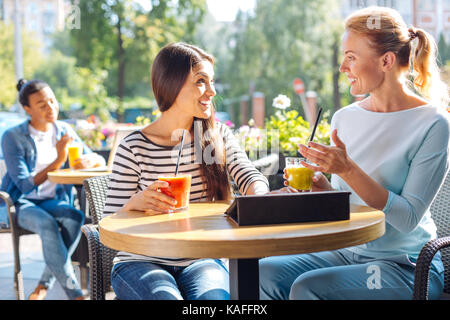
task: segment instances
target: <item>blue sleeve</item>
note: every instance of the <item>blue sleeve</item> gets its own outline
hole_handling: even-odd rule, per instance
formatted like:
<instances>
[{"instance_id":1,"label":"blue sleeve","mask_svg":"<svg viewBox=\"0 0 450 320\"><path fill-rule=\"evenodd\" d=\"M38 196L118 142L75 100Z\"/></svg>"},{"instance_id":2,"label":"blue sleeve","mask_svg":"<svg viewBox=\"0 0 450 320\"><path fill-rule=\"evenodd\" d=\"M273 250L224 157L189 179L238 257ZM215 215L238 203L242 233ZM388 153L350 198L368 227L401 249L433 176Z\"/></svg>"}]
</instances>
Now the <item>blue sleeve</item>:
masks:
<instances>
[{"instance_id":1,"label":"blue sleeve","mask_svg":"<svg viewBox=\"0 0 450 320\"><path fill-rule=\"evenodd\" d=\"M411 162L408 174L403 188L400 194L396 194L390 191L389 192L388 200L383 211L385 214L387 222L400 231L406 233L415 229L429 207L444 179L448 170L449 164L448 150L449 138L449 122L441 118L442 121L438 121L431 127L417 152Z\"/></svg>"},{"instance_id":2,"label":"blue sleeve","mask_svg":"<svg viewBox=\"0 0 450 320\"><path fill-rule=\"evenodd\" d=\"M26 194L30 192L37 187L34 183L34 177L31 173L25 159L25 154L26 150L23 144L19 143L15 137L14 132L10 131L6 131L3 136L2 141L2 148L5 162L8 174L14 183L22 194Z\"/></svg>"}]
</instances>

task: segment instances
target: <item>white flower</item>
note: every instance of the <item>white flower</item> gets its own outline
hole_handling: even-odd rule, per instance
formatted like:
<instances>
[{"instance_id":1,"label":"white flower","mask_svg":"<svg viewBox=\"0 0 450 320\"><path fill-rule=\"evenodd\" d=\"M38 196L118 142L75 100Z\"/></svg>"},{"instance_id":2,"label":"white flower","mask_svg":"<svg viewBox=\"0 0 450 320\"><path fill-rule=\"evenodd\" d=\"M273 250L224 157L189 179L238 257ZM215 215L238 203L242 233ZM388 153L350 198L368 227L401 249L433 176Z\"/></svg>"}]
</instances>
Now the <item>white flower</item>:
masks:
<instances>
[{"instance_id":1,"label":"white flower","mask_svg":"<svg viewBox=\"0 0 450 320\"><path fill-rule=\"evenodd\" d=\"M85 120L77 120L76 123L76 127L81 130L91 130L95 129L95 124L89 122Z\"/></svg>"},{"instance_id":2,"label":"white flower","mask_svg":"<svg viewBox=\"0 0 450 320\"><path fill-rule=\"evenodd\" d=\"M291 102L289 98L285 95L279 94L273 101L273 107L280 109L284 109L283 110L291 106Z\"/></svg>"},{"instance_id":3,"label":"white flower","mask_svg":"<svg viewBox=\"0 0 450 320\"><path fill-rule=\"evenodd\" d=\"M255 123L254 119L250 119L248 122L248 124L251 128L252 127L256 124Z\"/></svg>"},{"instance_id":4,"label":"white flower","mask_svg":"<svg viewBox=\"0 0 450 320\"><path fill-rule=\"evenodd\" d=\"M261 134L260 129L258 128L251 128L249 133L249 137L252 138L259 138Z\"/></svg>"},{"instance_id":5,"label":"white flower","mask_svg":"<svg viewBox=\"0 0 450 320\"><path fill-rule=\"evenodd\" d=\"M250 129L249 126L245 125L243 127L242 125L239 129L239 133L243 134L248 133Z\"/></svg>"}]
</instances>

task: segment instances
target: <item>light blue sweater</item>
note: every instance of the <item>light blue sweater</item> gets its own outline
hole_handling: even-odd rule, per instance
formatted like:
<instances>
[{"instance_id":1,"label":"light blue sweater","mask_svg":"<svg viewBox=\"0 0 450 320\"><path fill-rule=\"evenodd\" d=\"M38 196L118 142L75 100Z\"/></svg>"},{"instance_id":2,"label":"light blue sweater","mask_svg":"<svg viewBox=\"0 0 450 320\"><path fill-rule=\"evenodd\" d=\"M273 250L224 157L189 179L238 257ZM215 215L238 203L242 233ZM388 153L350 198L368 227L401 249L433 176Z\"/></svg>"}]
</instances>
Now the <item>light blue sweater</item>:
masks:
<instances>
[{"instance_id":1,"label":"light blue sweater","mask_svg":"<svg viewBox=\"0 0 450 320\"><path fill-rule=\"evenodd\" d=\"M366 244L348 248L355 253L369 257L386 259L408 264L414 264L424 244L428 241L436 238L436 228L430 214L429 207L445 177L449 166L449 128L450 124L448 112L429 105L396 112L384 113L367 111L355 103L336 112L331 123L331 130L337 129L337 134L346 146L348 154L363 171L389 191L389 197L383 210L386 218L386 232L382 237ZM331 184L334 189L351 191L350 203L367 205L338 175L332 175ZM433 261L433 266L439 273L444 270L438 254Z\"/></svg>"}]
</instances>

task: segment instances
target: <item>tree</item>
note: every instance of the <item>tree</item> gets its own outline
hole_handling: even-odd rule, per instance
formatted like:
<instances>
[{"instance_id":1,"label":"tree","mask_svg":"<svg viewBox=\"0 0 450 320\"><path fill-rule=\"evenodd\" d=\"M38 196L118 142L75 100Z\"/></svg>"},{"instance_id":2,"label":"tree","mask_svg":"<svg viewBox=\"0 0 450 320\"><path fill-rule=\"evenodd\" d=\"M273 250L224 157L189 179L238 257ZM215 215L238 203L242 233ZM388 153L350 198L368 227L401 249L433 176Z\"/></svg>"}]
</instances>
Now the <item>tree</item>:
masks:
<instances>
[{"instance_id":1,"label":"tree","mask_svg":"<svg viewBox=\"0 0 450 320\"><path fill-rule=\"evenodd\" d=\"M14 54L14 29L12 24L5 24L0 21L0 86L0 106L2 105L8 109L15 103L17 96L17 91L16 86L17 80L15 75ZM40 63L42 58L39 53L39 49L41 45L32 34L26 32L22 32L23 53L24 75L25 78L29 78L33 75L34 71Z\"/></svg>"},{"instance_id":2,"label":"tree","mask_svg":"<svg viewBox=\"0 0 450 320\"><path fill-rule=\"evenodd\" d=\"M450 44L448 44L445 38L443 33L441 33L438 43L438 49L439 59L438 59L441 66L445 66L448 60L449 62L450 60Z\"/></svg>"},{"instance_id":3,"label":"tree","mask_svg":"<svg viewBox=\"0 0 450 320\"><path fill-rule=\"evenodd\" d=\"M252 90L264 92L266 97L266 114L272 113L271 102L274 97L281 93L287 95L293 100L294 94L292 87L292 80L297 77L303 78L307 90L317 91L319 95L319 103L326 109L332 110L334 105L333 100L333 90L335 90L335 99L339 99L338 94L341 89L336 84L333 88L333 77L338 80L336 69L339 59L337 43L340 42L340 32L343 28L342 23L338 18L337 4L330 0L266 0L257 2L255 13L249 17L242 13L235 20L236 31L232 37L228 40L235 44L231 52L230 63L221 78L229 87L225 94L230 97L238 97L249 94ZM333 45L335 50L335 56L333 61Z\"/></svg>"},{"instance_id":4,"label":"tree","mask_svg":"<svg viewBox=\"0 0 450 320\"><path fill-rule=\"evenodd\" d=\"M71 30L71 42L79 66L94 69L108 70L108 78L105 84L108 89L108 94L118 96L120 102L126 96L131 96L137 93L150 95L149 84L150 69L153 58L162 46L170 42L184 39L188 41L192 39L197 24L202 18L206 8L206 0L151 0L151 9L146 13L138 4L130 0L104 0L100 1L80 0L78 4L82 13L80 30L75 29Z\"/></svg>"}]
</instances>

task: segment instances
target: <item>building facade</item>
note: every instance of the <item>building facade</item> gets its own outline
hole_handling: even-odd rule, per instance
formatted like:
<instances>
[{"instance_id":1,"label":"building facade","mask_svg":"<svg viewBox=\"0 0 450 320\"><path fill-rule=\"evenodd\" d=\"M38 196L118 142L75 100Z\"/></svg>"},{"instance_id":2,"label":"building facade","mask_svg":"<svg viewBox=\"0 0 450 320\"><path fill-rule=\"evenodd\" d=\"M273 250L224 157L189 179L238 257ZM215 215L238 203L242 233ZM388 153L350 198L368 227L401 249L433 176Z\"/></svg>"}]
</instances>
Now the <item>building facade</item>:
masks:
<instances>
[{"instance_id":1,"label":"building facade","mask_svg":"<svg viewBox=\"0 0 450 320\"><path fill-rule=\"evenodd\" d=\"M43 45L44 49L51 47L51 36L54 32L63 30L65 25L65 17L68 3L64 0L17 0L19 5L20 22L24 29L30 32L34 32ZM16 0L0 0L0 19L7 23L14 23L14 5Z\"/></svg>"},{"instance_id":2,"label":"building facade","mask_svg":"<svg viewBox=\"0 0 450 320\"><path fill-rule=\"evenodd\" d=\"M438 41L441 35L443 35L448 43L450 42L450 0L343 0L341 11L344 17L358 9L374 5L379 6L384 6L393 8L400 12L407 25L412 25L424 29L435 37Z\"/></svg>"}]
</instances>

